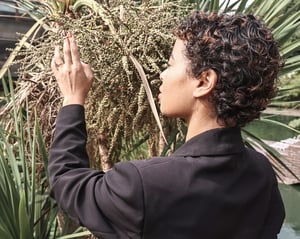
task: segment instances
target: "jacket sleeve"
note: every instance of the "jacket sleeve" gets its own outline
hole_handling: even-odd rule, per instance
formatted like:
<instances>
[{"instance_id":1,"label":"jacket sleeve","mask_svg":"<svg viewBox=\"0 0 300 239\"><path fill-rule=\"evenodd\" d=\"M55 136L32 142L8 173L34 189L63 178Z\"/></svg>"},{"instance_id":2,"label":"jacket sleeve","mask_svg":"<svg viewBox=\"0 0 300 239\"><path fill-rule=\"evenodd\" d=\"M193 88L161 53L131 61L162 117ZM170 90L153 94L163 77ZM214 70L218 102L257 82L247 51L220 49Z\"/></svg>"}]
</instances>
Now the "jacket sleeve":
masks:
<instances>
[{"instance_id":1,"label":"jacket sleeve","mask_svg":"<svg viewBox=\"0 0 300 239\"><path fill-rule=\"evenodd\" d=\"M50 148L49 155L49 163L48 168L51 191L51 195L56 199L59 207L78 223L86 227L95 235L108 236L104 238L128 238L122 234L140 234L143 222L143 194L141 181L139 173L136 167L130 162L119 163L112 169L106 173L96 170L89 169L89 161L86 149L86 142L87 136L85 123L84 108L79 105L70 105L62 108L57 117L56 128L53 142Z\"/></svg>"}]
</instances>

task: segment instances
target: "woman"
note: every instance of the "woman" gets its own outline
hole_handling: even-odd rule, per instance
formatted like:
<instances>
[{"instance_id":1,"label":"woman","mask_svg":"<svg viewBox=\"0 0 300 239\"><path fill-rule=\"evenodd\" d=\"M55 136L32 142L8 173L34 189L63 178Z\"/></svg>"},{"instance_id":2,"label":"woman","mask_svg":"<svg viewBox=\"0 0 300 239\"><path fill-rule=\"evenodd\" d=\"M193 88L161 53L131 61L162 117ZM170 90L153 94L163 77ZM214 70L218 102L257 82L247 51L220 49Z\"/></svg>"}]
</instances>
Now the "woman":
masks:
<instances>
[{"instance_id":1,"label":"woman","mask_svg":"<svg viewBox=\"0 0 300 239\"><path fill-rule=\"evenodd\" d=\"M57 47L52 62L52 68L64 98L63 106L58 115L54 139L50 150L49 171L52 194L61 208L74 220L87 228L95 235L101 238L188 239L273 239L277 237L284 219L284 210L275 175L269 162L263 155L245 147L241 137L240 127L258 117L275 93L275 82L281 63L277 45L269 29L262 23L252 16L242 15L228 15L195 11L181 23L175 32L176 40L167 69L161 73L161 84L159 97L161 114L171 117L180 117L186 121L188 128L185 143L169 157L155 157L150 159L118 163L107 173L90 169L86 148L86 133L84 115L84 103L92 83L93 76L90 66L81 62L75 40L71 33L64 41L64 62Z\"/></svg>"}]
</instances>

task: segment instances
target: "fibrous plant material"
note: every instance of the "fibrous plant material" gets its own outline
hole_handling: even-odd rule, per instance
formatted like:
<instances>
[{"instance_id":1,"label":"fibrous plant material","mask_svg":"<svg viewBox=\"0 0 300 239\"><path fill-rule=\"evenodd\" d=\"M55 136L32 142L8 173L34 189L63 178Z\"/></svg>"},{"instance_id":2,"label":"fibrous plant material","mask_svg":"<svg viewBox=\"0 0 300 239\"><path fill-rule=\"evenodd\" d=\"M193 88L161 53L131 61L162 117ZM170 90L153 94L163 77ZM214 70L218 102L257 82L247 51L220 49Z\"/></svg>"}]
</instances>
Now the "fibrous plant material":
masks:
<instances>
[{"instance_id":1,"label":"fibrous plant material","mask_svg":"<svg viewBox=\"0 0 300 239\"><path fill-rule=\"evenodd\" d=\"M128 1L121 3L119 1L111 2L109 8L103 5L86 6L75 1L75 5L71 6L67 14L50 14L43 23L50 27L40 37L26 44L19 53L20 59L17 63L21 65L15 93L15 102L20 106L27 98L31 109L36 108L38 112L46 143L50 144L53 132L57 112L61 106L61 98L56 81L53 77L50 67L50 63L55 45L62 45L62 32L72 32L77 41L82 61L91 64L95 79L86 104L86 117L89 136L88 151L94 166L99 167L99 149L106 154L100 156L110 164L120 160L119 158L123 145L132 143L134 139L148 135L152 146L158 148L159 138L159 131L156 120L153 116L141 77L133 58L142 66L152 91L154 98L157 94L160 83L159 75L167 63L174 41L172 30L176 24L177 18L187 10L171 3L167 3L160 5L156 2L144 4ZM1 112L7 111L9 104ZM100 6L99 10L94 10L96 6Z\"/></svg>"}]
</instances>

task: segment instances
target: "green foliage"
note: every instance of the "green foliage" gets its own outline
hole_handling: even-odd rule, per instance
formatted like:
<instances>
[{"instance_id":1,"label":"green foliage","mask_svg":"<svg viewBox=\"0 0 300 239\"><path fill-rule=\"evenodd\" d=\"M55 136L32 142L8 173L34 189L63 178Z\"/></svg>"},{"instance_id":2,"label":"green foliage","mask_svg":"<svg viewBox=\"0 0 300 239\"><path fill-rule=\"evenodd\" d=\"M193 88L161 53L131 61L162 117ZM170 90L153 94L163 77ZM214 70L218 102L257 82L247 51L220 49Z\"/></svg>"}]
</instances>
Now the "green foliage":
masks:
<instances>
[{"instance_id":1,"label":"green foliage","mask_svg":"<svg viewBox=\"0 0 300 239\"><path fill-rule=\"evenodd\" d=\"M280 141L289 138L293 138L298 136L300 132L297 130L287 125L276 120L269 119L267 115L263 115L260 120L255 120L246 126L245 126L244 130L248 131L255 135L260 139L272 141Z\"/></svg>"},{"instance_id":2,"label":"green foliage","mask_svg":"<svg viewBox=\"0 0 300 239\"><path fill-rule=\"evenodd\" d=\"M29 116L26 112L17 109L14 104L13 110L7 118L2 118L0 126L0 226L0 235L4 238L10 238L39 239L52 238L53 230L56 226L56 218L57 209L53 200L51 200L48 194L48 187L46 169L43 167L46 165L47 155L41 132L35 117L33 127L26 123L30 120ZM10 78L8 87L3 80L6 98L13 99L13 86ZM14 126L13 130L7 131L4 128L4 121L12 120Z\"/></svg>"},{"instance_id":3,"label":"green foliage","mask_svg":"<svg viewBox=\"0 0 300 239\"><path fill-rule=\"evenodd\" d=\"M270 105L270 106L283 108L287 108L300 109L300 76L299 72L298 74L294 73L296 74L290 74L284 77L282 77L278 87L279 88L277 96L273 99Z\"/></svg>"},{"instance_id":4,"label":"green foliage","mask_svg":"<svg viewBox=\"0 0 300 239\"><path fill-rule=\"evenodd\" d=\"M292 120L289 122L289 126L296 129L300 131L300 119L299 118L297 119Z\"/></svg>"},{"instance_id":5,"label":"green foliage","mask_svg":"<svg viewBox=\"0 0 300 239\"><path fill-rule=\"evenodd\" d=\"M22 105L23 107L18 107L13 103L14 107L11 113L5 117L1 118L0 127L0 231L1 238L10 239L20 238L21 239L27 239L76 238L92 234L85 229L80 227L72 234L68 234L68 227L59 228L58 209L54 200L50 197L49 192L47 165L48 156L42 133L40 129L36 113L31 117L28 111L28 104ZM13 102L14 97L13 82L9 74L9 78L5 80L3 78L4 94L1 100ZM3 127L8 126L11 122L14 127L8 127L9 131ZM68 217L63 219L68 222Z\"/></svg>"}]
</instances>

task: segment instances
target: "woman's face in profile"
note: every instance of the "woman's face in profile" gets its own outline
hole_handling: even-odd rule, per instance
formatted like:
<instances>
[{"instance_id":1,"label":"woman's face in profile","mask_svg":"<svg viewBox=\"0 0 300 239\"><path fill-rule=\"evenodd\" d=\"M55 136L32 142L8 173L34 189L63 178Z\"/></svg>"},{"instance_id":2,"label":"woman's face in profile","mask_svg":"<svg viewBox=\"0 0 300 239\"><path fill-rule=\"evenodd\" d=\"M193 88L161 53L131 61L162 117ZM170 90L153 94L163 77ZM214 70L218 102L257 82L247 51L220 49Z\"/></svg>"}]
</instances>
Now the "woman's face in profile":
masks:
<instances>
[{"instance_id":1,"label":"woman's face in profile","mask_svg":"<svg viewBox=\"0 0 300 239\"><path fill-rule=\"evenodd\" d=\"M184 54L185 50L185 44L183 40L177 39L174 46L168 63L168 67L161 73L160 78L162 83L159 89L160 93L158 97L160 102L160 109L163 115L170 117L177 117L187 119L190 115L193 108L194 97L193 96L194 85L193 80L188 74L187 71L189 64L187 59Z\"/></svg>"}]
</instances>

